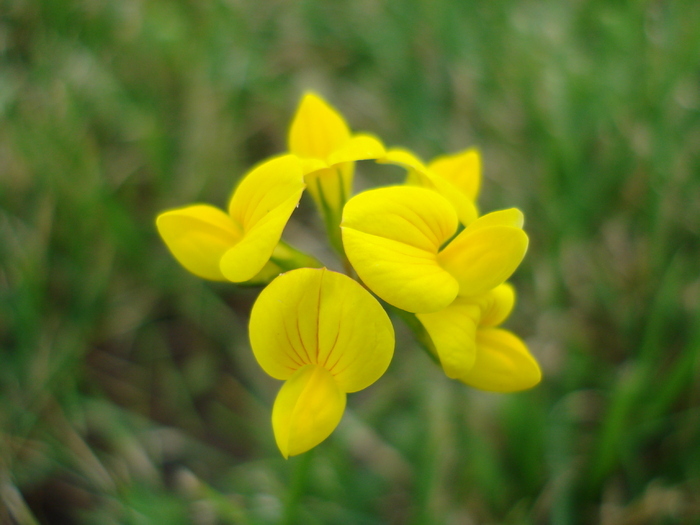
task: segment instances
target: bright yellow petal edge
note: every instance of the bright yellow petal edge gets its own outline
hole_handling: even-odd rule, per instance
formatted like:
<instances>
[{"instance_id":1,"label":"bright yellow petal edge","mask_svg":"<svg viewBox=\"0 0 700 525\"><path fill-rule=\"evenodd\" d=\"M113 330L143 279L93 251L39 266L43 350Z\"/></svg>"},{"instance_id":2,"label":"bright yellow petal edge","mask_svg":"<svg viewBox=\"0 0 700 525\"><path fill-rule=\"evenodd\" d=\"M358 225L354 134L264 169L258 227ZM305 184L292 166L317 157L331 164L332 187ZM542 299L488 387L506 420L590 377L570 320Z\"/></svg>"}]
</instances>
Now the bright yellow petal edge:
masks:
<instances>
[{"instance_id":1,"label":"bright yellow petal edge","mask_svg":"<svg viewBox=\"0 0 700 525\"><path fill-rule=\"evenodd\" d=\"M273 408L272 423L277 444L284 457L305 452L327 438L340 421L345 405L345 394L366 388L383 375L392 359L394 347L394 332L390 320L379 303L360 285L348 277L325 269L303 268L280 275L263 290L253 306L249 327L251 346L256 359L268 375L286 381L278 395Z\"/></svg>"},{"instance_id":2,"label":"bright yellow petal edge","mask_svg":"<svg viewBox=\"0 0 700 525\"><path fill-rule=\"evenodd\" d=\"M266 265L279 241L286 223L297 205L305 187L301 161L293 155L284 155L264 162L244 176L232 197L229 206L229 214L209 205L193 205L161 213L156 220L158 231L173 255L188 271L202 278L221 281L244 282L254 278Z\"/></svg>"}]
</instances>

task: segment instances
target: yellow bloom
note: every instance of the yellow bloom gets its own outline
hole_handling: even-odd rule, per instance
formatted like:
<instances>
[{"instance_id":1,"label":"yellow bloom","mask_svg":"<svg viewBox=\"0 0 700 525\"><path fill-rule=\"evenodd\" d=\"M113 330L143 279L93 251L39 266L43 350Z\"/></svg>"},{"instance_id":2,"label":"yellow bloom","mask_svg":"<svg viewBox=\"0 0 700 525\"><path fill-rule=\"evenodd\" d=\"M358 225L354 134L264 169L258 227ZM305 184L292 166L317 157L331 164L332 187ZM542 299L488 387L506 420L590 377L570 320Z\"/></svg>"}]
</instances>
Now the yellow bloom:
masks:
<instances>
[{"instance_id":1,"label":"yellow bloom","mask_svg":"<svg viewBox=\"0 0 700 525\"><path fill-rule=\"evenodd\" d=\"M521 339L510 332L496 327L506 319L512 310L515 299L514 289L509 284L505 283L482 295L469 298L459 297L448 307L437 312L416 315L432 339L446 375L479 389L500 392L512 392L534 387L541 379L541 370Z\"/></svg>"},{"instance_id":2,"label":"yellow bloom","mask_svg":"<svg viewBox=\"0 0 700 525\"><path fill-rule=\"evenodd\" d=\"M308 190L320 208L328 207L339 211L351 195L354 169L354 161L381 158L386 152L381 142L375 137L365 134L352 134L343 117L332 107L315 93L309 92L303 96L292 123L289 134L289 151L303 160Z\"/></svg>"},{"instance_id":3,"label":"yellow bloom","mask_svg":"<svg viewBox=\"0 0 700 525\"><path fill-rule=\"evenodd\" d=\"M401 309L416 313L436 312L450 305L458 295L471 296L482 294L504 282L515 270L523 258L528 247L528 237L522 230L523 214L514 208L487 214L473 221L462 231L452 239L458 228L458 214L451 202L436 191L416 186L395 186L366 191L352 198L345 207L341 227L345 252L357 274L372 291L389 303Z\"/></svg>"},{"instance_id":4,"label":"yellow bloom","mask_svg":"<svg viewBox=\"0 0 700 525\"><path fill-rule=\"evenodd\" d=\"M343 207L352 194L352 187L354 172L354 161L376 159L385 155L385 150L381 142L375 137L365 134L352 134L343 117L325 101L316 94L309 92L304 95L292 123L289 134L289 151L302 159L307 187L323 218L331 245L341 254L343 249L339 229L340 218Z\"/></svg>"},{"instance_id":5,"label":"yellow bloom","mask_svg":"<svg viewBox=\"0 0 700 525\"><path fill-rule=\"evenodd\" d=\"M388 151L384 157L377 162L387 164L395 164L403 167L408 170L407 184L434 189L451 202L457 211L460 222L465 226L469 225L479 214L475 203L478 196L481 179L481 161L478 151L472 148L458 153L437 157L426 166L419 158L407 150L394 148Z\"/></svg>"},{"instance_id":6,"label":"yellow bloom","mask_svg":"<svg viewBox=\"0 0 700 525\"><path fill-rule=\"evenodd\" d=\"M272 423L277 444L284 457L300 454L319 444L333 431L341 419L346 404L346 393L362 390L374 382L385 372L393 356L394 334L390 320L378 302L361 286L347 276L323 269L304 268L282 274L263 290L252 309L249 328L250 340L255 357L266 373L275 378L286 381L277 395L272 412Z\"/></svg>"},{"instance_id":7,"label":"yellow bloom","mask_svg":"<svg viewBox=\"0 0 700 525\"><path fill-rule=\"evenodd\" d=\"M277 246L286 223L298 203L305 186L301 161L293 155L286 155L266 161L248 173L241 181L230 200L227 213L213 206L198 204L161 213L156 220L158 231L173 255L190 272L205 279L241 282L250 280L263 270Z\"/></svg>"}]
</instances>

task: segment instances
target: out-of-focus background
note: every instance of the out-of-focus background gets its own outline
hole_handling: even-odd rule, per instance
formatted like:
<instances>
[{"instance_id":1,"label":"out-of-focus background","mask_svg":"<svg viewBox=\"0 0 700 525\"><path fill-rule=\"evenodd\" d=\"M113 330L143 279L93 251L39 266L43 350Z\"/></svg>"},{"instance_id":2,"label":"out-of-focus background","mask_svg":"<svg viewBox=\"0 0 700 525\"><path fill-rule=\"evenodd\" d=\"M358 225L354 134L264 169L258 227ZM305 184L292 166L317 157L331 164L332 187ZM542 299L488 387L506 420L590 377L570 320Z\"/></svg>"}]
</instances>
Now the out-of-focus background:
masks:
<instances>
[{"instance_id":1,"label":"out-of-focus background","mask_svg":"<svg viewBox=\"0 0 700 525\"><path fill-rule=\"evenodd\" d=\"M700 6L696 0L584 1L367 0L343 1L4 0L0 5L0 522L23 524L180 524L684 524L700 522ZM301 93L316 89L345 115L353 129L377 133L387 144L407 146L425 158L477 145L485 161L481 210L518 206L525 212L531 251L514 277L520 300L507 326L523 336L542 365L545 380L535 390L513 395L486 394L448 380L427 358L398 319L396 356L386 376L365 391L352 395L340 428L313 452L285 461L276 450L270 424L271 405L280 383L266 376L252 358L246 334L247 315L259 289L199 280L179 267L157 236L153 219L160 210L199 201L224 206L238 178L257 162L286 149L286 132ZM323 230L306 197L286 234L322 254ZM357 187L399 180L401 170L360 163Z\"/></svg>"}]
</instances>

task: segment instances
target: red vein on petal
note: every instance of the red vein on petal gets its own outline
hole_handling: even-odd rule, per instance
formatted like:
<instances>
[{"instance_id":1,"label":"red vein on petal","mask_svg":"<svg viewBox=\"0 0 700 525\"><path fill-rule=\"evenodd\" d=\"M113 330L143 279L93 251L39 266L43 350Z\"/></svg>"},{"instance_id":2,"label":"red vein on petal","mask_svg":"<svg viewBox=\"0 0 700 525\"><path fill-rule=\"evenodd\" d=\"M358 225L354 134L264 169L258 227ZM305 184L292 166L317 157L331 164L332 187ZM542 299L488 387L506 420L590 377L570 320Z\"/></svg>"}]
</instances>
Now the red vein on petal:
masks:
<instances>
[{"instance_id":1,"label":"red vein on petal","mask_svg":"<svg viewBox=\"0 0 700 525\"><path fill-rule=\"evenodd\" d=\"M337 376L341 374L354 365L358 358L356 355L346 366L339 371L338 371L334 373L332 371L335 367L342 359L342 356L331 368L331 373L335 376Z\"/></svg>"},{"instance_id":2,"label":"red vein on petal","mask_svg":"<svg viewBox=\"0 0 700 525\"><path fill-rule=\"evenodd\" d=\"M292 343L288 333L286 329L284 331L289 346L296 356L299 358L300 362L296 362L291 355L287 354L288 357L299 367L303 366L303 359L296 349Z\"/></svg>"},{"instance_id":3,"label":"red vein on petal","mask_svg":"<svg viewBox=\"0 0 700 525\"><path fill-rule=\"evenodd\" d=\"M323 365L325 369L327 366L328 361L333 353L334 350L338 341L340 333L340 324L339 324L335 339L333 344L328 354L327 355Z\"/></svg>"},{"instance_id":4,"label":"red vein on petal","mask_svg":"<svg viewBox=\"0 0 700 525\"><path fill-rule=\"evenodd\" d=\"M300 342L301 345L307 357L308 363L312 363L309 352L308 351L305 346L302 336L299 324L299 316L297 316L296 321L296 326L298 335Z\"/></svg>"}]
</instances>

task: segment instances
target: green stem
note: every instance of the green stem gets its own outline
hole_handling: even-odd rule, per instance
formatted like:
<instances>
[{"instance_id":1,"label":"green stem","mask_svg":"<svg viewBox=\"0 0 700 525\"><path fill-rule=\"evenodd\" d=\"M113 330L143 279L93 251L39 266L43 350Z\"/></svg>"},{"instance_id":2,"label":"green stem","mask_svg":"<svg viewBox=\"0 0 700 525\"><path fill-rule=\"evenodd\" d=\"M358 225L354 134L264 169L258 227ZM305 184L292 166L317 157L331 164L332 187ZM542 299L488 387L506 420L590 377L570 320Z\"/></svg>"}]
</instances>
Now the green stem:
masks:
<instances>
[{"instance_id":1,"label":"green stem","mask_svg":"<svg viewBox=\"0 0 700 525\"><path fill-rule=\"evenodd\" d=\"M299 523L298 517L300 502L306 490L308 483L310 467L312 461L313 449L289 461L291 465L292 462L296 463L293 467L293 473L285 503L284 513L283 518L281 523L285 525L294 525Z\"/></svg>"},{"instance_id":2,"label":"green stem","mask_svg":"<svg viewBox=\"0 0 700 525\"><path fill-rule=\"evenodd\" d=\"M424 351L433 362L439 366L441 365L437 352L429 335L423 326L414 314L405 311L392 306L385 304L385 308L397 315L409 328L415 336L420 348Z\"/></svg>"}]
</instances>

